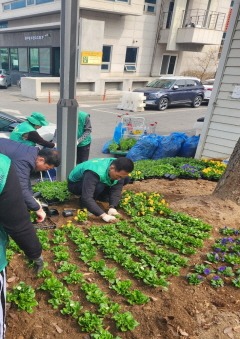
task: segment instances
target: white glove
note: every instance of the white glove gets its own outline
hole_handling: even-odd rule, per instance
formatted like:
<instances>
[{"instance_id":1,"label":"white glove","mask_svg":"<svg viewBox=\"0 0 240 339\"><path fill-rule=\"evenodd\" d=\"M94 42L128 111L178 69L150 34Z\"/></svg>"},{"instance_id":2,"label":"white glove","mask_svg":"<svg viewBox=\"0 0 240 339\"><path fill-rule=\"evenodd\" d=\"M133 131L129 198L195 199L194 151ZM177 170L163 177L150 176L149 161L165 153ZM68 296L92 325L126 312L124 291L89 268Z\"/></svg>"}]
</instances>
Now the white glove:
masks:
<instances>
[{"instance_id":1,"label":"white glove","mask_svg":"<svg viewBox=\"0 0 240 339\"><path fill-rule=\"evenodd\" d=\"M38 223L43 222L46 217L46 215L45 211L41 208L40 209L36 211L36 213L38 217L37 221Z\"/></svg>"},{"instance_id":2,"label":"white glove","mask_svg":"<svg viewBox=\"0 0 240 339\"><path fill-rule=\"evenodd\" d=\"M103 213L103 214L99 216L106 222L114 222L118 220L113 216L111 216L105 213Z\"/></svg>"},{"instance_id":3,"label":"white glove","mask_svg":"<svg viewBox=\"0 0 240 339\"><path fill-rule=\"evenodd\" d=\"M114 208L109 208L108 213L109 216L119 216L119 215L118 211Z\"/></svg>"}]
</instances>

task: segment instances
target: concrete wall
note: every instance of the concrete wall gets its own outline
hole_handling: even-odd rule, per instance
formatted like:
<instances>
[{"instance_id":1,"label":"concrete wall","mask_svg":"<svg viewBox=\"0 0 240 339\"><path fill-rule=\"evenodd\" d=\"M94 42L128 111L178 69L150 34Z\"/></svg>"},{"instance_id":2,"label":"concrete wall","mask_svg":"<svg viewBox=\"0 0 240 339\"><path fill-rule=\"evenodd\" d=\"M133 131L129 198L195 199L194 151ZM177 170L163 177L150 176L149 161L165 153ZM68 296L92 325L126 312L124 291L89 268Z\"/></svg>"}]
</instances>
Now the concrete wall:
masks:
<instances>
[{"instance_id":1,"label":"concrete wall","mask_svg":"<svg viewBox=\"0 0 240 339\"><path fill-rule=\"evenodd\" d=\"M155 79L148 77L139 77L134 80L127 79L125 80L119 80L119 78L104 79L95 81L82 81L76 80L76 96L86 95L91 96L103 96L104 94L109 95L120 95L124 91L128 91L135 88L145 86L150 80ZM48 97L56 99L60 97L60 77L23 77L21 80L21 93L24 97L28 97L34 99L48 99Z\"/></svg>"}]
</instances>

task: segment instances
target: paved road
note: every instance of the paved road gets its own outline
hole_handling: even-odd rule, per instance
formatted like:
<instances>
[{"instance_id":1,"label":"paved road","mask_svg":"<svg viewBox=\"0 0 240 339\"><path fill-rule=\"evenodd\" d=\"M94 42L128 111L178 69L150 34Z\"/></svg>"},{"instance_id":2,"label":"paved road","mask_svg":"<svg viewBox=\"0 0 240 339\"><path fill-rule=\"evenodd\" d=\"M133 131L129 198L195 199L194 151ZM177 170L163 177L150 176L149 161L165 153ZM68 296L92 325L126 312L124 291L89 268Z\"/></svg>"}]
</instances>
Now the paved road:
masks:
<instances>
[{"instance_id":1,"label":"paved road","mask_svg":"<svg viewBox=\"0 0 240 339\"><path fill-rule=\"evenodd\" d=\"M161 112L157 110L146 110L140 113L129 112L117 109L117 105L119 102L119 98L108 96L104 102L101 98L92 97L84 98L78 98L79 108L90 113L93 129L93 141L92 143L90 157L95 157L104 156L101 152L103 144L112 138L114 129L117 123L122 120L119 116L128 112L130 115L143 117L147 126L151 123L157 122L156 134L166 135L176 131L184 132L190 135L196 134L192 127L197 119L205 115L207 108L206 104L198 108L192 108L188 106L171 108ZM57 99L52 99L50 104L47 99L39 101L27 98L21 96L20 89L15 86L6 89L0 89L0 109L20 111L22 115L29 115L34 111L38 111L44 113L50 122L56 123L57 109Z\"/></svg>"}]
</instances>

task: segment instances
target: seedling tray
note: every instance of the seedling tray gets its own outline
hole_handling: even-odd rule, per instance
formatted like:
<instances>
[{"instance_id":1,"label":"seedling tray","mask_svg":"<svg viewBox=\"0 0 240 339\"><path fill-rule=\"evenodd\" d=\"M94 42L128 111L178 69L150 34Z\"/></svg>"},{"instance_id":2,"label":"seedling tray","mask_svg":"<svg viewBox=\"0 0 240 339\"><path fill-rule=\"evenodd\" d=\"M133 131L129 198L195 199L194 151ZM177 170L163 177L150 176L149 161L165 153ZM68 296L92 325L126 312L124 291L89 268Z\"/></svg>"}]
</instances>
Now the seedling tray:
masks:
<instances>
[{"instance_id":1,"label":"seedling tray","mask_svg":"<svg viewBox=\"0 0 240 339\"><path fill-rule=\"evenodd\" d=\"M117 151L110 152L110 154L117 155L121 155L126 156L128 152L129 151L119 151L121 150Z\"/></svg>"},{"instance_id":2,"label":"seedling tray","mask_svg":"<svg viewBox=\"0 0 240 339\"><path fill-rule=\"evenodd\" d=\"M34 224L34 228L37 229L54 229L56 228L56 224L53 222L51 218L47 217L43 222Z\"/></svg>"}]
</instances>

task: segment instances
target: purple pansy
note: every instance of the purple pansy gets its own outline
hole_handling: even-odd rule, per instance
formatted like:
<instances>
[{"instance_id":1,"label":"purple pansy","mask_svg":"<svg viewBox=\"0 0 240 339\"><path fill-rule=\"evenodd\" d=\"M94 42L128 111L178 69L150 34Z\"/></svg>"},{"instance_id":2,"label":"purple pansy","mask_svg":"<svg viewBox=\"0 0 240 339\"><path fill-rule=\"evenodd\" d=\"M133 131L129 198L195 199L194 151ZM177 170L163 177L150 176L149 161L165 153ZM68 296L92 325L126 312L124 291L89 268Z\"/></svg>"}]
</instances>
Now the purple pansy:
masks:
<instances>
[{"instance_id":1,"label":"purple pansy","mask_svg":"<svg viewBox=\"0 0 240 339\"><path fill-rule=\"evenodd\" d=\"M225 271L226 267L227 266L222 266L218 268L218 271L221 272Z\"/></svg>"},{"instance_id":2,"label":"purple pansy","mask_svg":"<svg viewBox=\"0 0 240 339\"><path fill-rule=\"evenodd\" d=\"M207 275L211 273L211 269L207 268L205 268L203 272L206 276Z\"/></svg>"},{"instance_id":3,"label":"purple pansy","mask_svg":"<svg viewBox=\"0 0 240 339\"><path fill-rule=\"evenodd\" d=\"M212 280L217 281L221 279L220 277L216 275L216 276L213 277Z\"/></svg>"}]
</instances>

